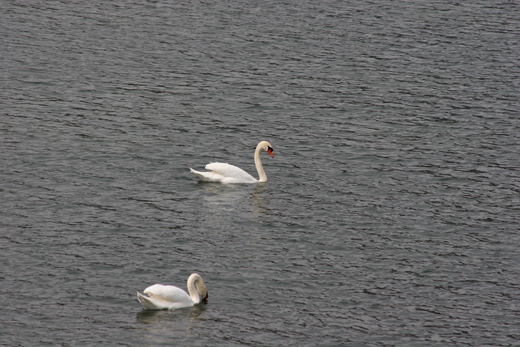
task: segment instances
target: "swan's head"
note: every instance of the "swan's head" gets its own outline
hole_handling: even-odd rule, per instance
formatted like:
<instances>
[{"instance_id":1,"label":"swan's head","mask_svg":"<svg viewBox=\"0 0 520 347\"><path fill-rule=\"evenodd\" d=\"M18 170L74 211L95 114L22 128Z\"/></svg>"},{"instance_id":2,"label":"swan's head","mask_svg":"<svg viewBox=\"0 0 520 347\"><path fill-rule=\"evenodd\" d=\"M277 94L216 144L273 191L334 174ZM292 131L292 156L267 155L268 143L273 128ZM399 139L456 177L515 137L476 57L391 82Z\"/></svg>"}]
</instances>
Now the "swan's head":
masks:
<instances>
[{"instance_id":1,"label":"swan's head","mask_svg":"<svg viewBox=\"0 0 520 347\"><path fill-rule=\"evenodd\" d=\"M274 158L274 155L272 145L267 141L263 141L259 143L257 147L264 151L268 152L270 156Z\"/></svg>"},{"instance_id":2,"label":"swan's head","mask_svg":"<svg viewBox=\"0 0 520 347\"><path fill-rule=\"evenodd\" d=\"M209 296L209 292L206 288L205 295L206 296L201 296L203 301L207 301Z\"/></svg>"},{"instance_id":3,"label":"swan's head","mask_svg":"<svg viewBox=\"0 0 520 347\"><path fill-rule=\"evenodd\" d=\"M195 273L193 274L192 274L188 280L188 281L192 280L196 288L200 301L207 301L209 292L201 276Z\"/></svg>"},{"instance_id":4,"label":"swan's head","mask_svg":"<svg viewBox=\"0 0 520 347\"><path fill-rule=\"evenodd\" d=\"M202 278L199 283L197 285L197 291L202 302L203 301L207 301L209 296L209 292L203 281L202 282Z\"/></svg>"}]
</instances>

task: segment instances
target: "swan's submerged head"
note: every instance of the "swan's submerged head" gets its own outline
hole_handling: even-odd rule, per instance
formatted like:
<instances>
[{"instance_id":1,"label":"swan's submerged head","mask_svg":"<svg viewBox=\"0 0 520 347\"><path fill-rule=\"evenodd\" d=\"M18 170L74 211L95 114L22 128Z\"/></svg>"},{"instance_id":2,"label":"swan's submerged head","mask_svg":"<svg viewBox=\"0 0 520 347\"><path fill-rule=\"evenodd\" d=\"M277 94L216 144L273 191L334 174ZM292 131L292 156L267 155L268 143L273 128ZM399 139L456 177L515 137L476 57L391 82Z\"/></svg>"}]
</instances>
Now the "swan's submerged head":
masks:
<instances>
[{"instance_id":1,"label":"swan's submerged head","mask_svg":"<svg viewBox=\"0 0 520 347\"><path fill-rule=\"evenodd\" d=\"M189 289L192 283L195 287L196 291L198 295L198 301L196 297L193 302L198 303L202 301L207 301L208 299L208 290L201 276L195 273L189 277L188 282L188 287ZM190 297L191 295L193 300L193 298L192 294L190 291Z\"/></svg>"},{"instance_id":2,"label":"swan's submerged head","mask_svg":"<svg viewBox=\"0 0 520 347\"><path fill-rule=\"evenodd\" d=\"M197 285L197 291L199 295L200 299L200 300L205 302L207 301L209 296L209 292L207 288L203 282L201 281L202 282Z\"/></svg>"},{"instance_id":3,"label":"swan's submerged head","mask_svg":"<svg viewBox=\"0 0 520 347\"><path fill-rule=\"evenodd\" d=\"M206 295L203 297L202 298L203 301L206 302L207 302L209 295L209 291L206 291Z\"/></svg>"}]
</instances>

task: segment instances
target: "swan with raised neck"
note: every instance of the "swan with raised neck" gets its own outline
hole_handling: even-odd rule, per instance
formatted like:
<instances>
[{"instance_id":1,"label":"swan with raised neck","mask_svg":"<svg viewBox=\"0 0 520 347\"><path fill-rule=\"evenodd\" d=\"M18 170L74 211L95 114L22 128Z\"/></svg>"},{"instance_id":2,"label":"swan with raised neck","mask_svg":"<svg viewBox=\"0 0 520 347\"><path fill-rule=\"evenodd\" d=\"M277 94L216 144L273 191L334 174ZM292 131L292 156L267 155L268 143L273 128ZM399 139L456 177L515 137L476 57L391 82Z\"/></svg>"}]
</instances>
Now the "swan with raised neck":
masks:
<instances>
[{"instance_id":1,"label":"swan with raised neck","mask_svg":"<svg viewBox=\"0 0 520 347\"><path fill-rule=\"evenodd\" d=\"M225 163L210 163L204 168L209 171L203 172L194 170L190 168L191 172L198 176L201 180L206 181L225 183L250 183L267 182L267 176L263 168L260 155L264 151L268 152L271 157L274 157L272 145L267 141L261 141L256 147L254 155L254 162L260 179L255 178L245 171L233 165Z\"/></svg>"}]
</instances>

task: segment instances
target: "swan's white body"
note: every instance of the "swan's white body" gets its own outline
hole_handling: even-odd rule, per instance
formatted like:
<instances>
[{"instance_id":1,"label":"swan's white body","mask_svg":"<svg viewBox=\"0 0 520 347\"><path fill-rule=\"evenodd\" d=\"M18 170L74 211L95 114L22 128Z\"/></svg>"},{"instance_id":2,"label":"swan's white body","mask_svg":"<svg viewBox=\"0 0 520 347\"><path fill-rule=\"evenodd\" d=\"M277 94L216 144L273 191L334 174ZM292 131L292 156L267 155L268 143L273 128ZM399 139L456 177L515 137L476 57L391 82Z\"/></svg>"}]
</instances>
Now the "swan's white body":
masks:
<instances>
[{"instance_id":1,"label":"swan's white body","mask_svg":"<svg viewBox=\"0 0 520 347\"><path fill-rule=\"evenodd\" d=\"M191 172L198 176L201 180L224 183L226 184L231 183L249 183L266 182L267 178L261 162L260 155L261 151L267 151L274 158L273 150L271 144L266 141L262 141L257 145L254 156L255 165L259 175L259 179L258 180L248 173L240 168L226 163L211 163L205 166L206 172L202 172L194 170L190 168Z\"/></svg>"},{"instance_id":2,"label":"swan's white body","mask_svg":"<svg viewBox=\"0 0 520 347\"><path fill-rule=\"evenodd\" d=\"M166 309L172 310L185 307L190 307L201 302L203 300L207 300L208 296L208 291L200 275L194 273L188 278L187 285L189 294L183 290L175 286L167 285L155 284L145 289L144 292L147 296L137 292L138 299L144 308L157 310Z\"/></svg>"}]
</instances>

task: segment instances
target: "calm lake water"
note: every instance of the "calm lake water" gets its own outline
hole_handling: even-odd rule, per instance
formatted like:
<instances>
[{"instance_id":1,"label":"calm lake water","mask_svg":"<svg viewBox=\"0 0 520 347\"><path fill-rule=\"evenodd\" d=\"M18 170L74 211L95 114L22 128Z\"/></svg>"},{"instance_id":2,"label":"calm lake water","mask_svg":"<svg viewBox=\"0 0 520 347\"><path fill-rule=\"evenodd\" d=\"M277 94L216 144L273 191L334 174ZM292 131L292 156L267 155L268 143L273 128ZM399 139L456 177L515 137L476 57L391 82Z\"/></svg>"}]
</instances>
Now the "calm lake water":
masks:
<instances>
[{"instance_id":1,"label":"calm lake water","mask_svg":"<svg viewBox=\"0 0 520 347\"><path fill-rule=\"evenodd\" d=\"M7 346L61 345L302 346L520 346L520 3L513 1L327 1L288 2L142 2L4 2L0 11L1 74L0 129L0 287L1 291L0 344ZM209 290L208 304L172 311L142 311L135 292L157 282L184 287L191 272L201 273ZM268 182L256 185L225 185L198 182L188 168L201 169L212 160L233 163L256 176L252 157L256 144L263 139L273 143L275 159L262 155Z\"/></svg>"}]
</instances>

